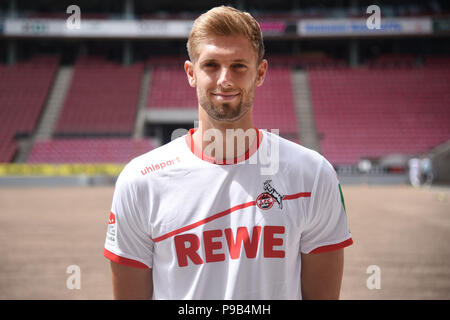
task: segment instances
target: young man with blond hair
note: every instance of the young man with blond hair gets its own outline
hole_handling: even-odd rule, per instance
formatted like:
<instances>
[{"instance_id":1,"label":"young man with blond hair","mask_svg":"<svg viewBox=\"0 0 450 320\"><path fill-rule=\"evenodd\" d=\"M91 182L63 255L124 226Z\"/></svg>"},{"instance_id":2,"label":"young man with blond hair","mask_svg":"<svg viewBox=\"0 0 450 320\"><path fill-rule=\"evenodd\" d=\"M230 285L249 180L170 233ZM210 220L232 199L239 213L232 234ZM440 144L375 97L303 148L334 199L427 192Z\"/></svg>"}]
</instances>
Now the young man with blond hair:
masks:
<instances>
[{"instance_id":1,"label":"young man with blond hair","mask_svg":"<svg viewBox=\"0 0 450 320\"><path fill-rule=\"evenodd\" d=\"M132 160L123 170L117 181L109 221L104 253L111 261L114 297L121 299L338 299L343 271L343 248L352 243L338 181L333 167L319 154L286 140L271 132L255 128L252 118L253 101L256 87L262 86L269 64L264 58L264 48L261 31L257 22L251 15L229 7L214 8L200 16L194 23L187 45L190 61L185 61L185 69L189 85L196 89L198 99L199 125L197 129L191 129L188 134Z\"/></svg>"}]
</instances>

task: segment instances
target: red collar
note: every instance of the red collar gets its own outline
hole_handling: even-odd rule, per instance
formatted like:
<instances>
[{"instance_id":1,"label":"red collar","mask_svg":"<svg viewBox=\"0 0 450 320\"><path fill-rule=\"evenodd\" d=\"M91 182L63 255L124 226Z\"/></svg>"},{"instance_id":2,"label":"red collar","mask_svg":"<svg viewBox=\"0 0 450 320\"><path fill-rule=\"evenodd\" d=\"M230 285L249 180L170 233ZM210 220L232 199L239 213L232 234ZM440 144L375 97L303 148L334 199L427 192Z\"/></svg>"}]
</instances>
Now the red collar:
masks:
<instances>
[{"instance_id":1,"label":"red collar","mask_svg":"<svg viewBox=\"0 0 450 320\"><path fill-rule=\"evenodd\" d=\"M224 159L222 162L212 157L203 154L202 150L198 148L195 148L193 138L193 134L198 128L191 128L185 138L185 140L189 148L194 155L203 160L214 164L223 165L236 164L242 162L246 160L256 152L261 144L263 135L257 128L253 128L257 131L257 136L256 143L254 142L246 152L245 154L240 156L233 159Z\"/></svg>"}]
</instances>

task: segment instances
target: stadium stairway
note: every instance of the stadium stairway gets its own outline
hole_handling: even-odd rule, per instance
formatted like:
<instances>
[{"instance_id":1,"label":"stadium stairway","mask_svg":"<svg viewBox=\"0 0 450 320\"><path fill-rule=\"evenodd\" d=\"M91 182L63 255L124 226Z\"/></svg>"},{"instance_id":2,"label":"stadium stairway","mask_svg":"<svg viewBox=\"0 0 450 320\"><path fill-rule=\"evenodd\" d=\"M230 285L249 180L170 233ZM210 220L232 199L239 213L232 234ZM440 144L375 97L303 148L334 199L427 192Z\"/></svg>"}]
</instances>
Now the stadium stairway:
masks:
<instances>
[{"instance_id":1,"label":"stadium stairway","mask_svg":"<svg viewBox=\"0 0 450 320\"><path fill-rule=\"evenodd\" d=\"M55 81L50 93L48 101L44 109L44 112L38 125L35 136L35 139L39 140L51 138L55 127L67 93L68 89L70 85L73 73L73 66L61 66L56 75Z\"/></svg>"},{"instance_id":2,"label":"stadium stairway","mask_svg":"<svg viewBox=\"0 0 450 320\"><path fill-rule=\"evenodd\" d=\"M303 70L292 70L292 81L294 90L294 98L299 129L300 140L305 147L315 150L320 152L319 140L315 126L315 121L310 98L310 94L307 75L307 71Z\"/></svg>"},{"instance_id":3,"label":"stadium stairway","mask_svg":"<svg viewBox=\"0 0 450 320\"><path fill-rule=\"evenodd\" d=\"M73 72L73 68L65 65L57 70L53 84L50 90L48 98L43 108L42 114L37 124L35 134L30 138L18 140L18 151L15 162L22 163L26 162L33 145L36 140L49 139L52 137L53 130L55 126L66 95L67 90L70 84Z\"/></svg>"},{"instance_id":4,"label":"stadium stairway","mask_svg":"<svg viewBox=\"0 0 450 320\"><path fill-rule=\"evenodd\" d=\"M148 92L151 79L151 71L149 67L145 67L142 77L138 103L135 125L133 136L136 139L142 139L144 136L144 132L146 117L146 110Z\"/></svg>"},{"instance_id":5,"label":"stadium stairway","mask_svg":"<svg viewBox=\"0 0 450 320\"><path fill-rule=\"evenodd\" d=\"M26 162L27 157L31 150L33 145L33 139L27 138L21 138L23 139L19 139L16 141L17 145L17 153L14 162L18 163L22 163Z\"/></svg>"}]
</instances>

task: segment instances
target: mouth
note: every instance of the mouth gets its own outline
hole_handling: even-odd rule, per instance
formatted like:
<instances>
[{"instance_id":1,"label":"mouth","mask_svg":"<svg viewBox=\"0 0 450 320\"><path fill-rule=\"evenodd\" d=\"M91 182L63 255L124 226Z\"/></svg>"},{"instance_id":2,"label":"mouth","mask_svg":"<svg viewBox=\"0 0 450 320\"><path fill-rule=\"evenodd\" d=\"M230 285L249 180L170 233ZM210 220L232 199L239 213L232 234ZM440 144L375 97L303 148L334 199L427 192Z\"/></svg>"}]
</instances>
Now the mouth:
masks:
<instances>
[{"instance_id":1,"label":"mouth","mask_svg":"<svg viewBox=\"0 0 450 320\"><path fill-rule=\"evenodd\" d=\"M212 93L212 94L216 99L226 101L232 100L238 96L239 96L240 93L226 92L220 92L216 93Z\"/></svg>"}]
</instances>

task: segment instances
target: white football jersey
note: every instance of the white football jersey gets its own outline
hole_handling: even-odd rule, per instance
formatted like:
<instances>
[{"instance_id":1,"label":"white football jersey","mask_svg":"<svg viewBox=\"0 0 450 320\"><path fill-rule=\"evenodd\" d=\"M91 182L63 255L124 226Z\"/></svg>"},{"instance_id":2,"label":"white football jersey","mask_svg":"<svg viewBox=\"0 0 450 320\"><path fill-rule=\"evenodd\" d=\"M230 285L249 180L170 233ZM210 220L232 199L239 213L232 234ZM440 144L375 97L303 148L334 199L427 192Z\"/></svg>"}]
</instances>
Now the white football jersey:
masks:
<instances>
[{"instance_id":1,"label":"white football jersey","mask_svg":"<svg viewBox=\"0 0 450 320\"><path fill-rule=\"evenodd\" d=\"M340 249L353 243L348 227L342 195L336 173L330 163L318 153L291 142L265 130L258 130L258 137L246 155L230 164L215 164L214 160L194 151L191 129L188 134L136 158L126 165L117 181L108 226L104 254L109 259L118 263L139 268L151 268L153 275L153 299L301 299L301 253L311 254Z\"/></svg>"}]
</instances>

